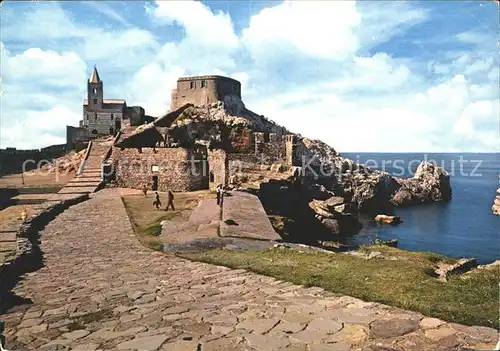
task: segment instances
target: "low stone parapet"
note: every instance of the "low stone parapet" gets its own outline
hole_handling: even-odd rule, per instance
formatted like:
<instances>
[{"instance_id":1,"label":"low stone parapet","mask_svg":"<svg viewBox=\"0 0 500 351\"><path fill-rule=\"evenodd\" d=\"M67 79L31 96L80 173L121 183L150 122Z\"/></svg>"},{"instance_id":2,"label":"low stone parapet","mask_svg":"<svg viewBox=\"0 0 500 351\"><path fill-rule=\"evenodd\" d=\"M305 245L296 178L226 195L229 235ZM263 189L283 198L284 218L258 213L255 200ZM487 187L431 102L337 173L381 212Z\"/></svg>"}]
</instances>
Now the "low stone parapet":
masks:
<instances>
[{"instance_id":1,"label":"low stone parapet","mask_svg":"<svg viewBox=\"0 0 500 351\"><path fill-rule=\"evenodd\" d=\"M37 213L21 225L16 223L16 238L17 250L16 255L10 257L0 265L0 313L2 313L3 299L7 293L17 281L21 275L35 270L41 267L42 263L42 255L39 248L40 239L38 233L51 221L58 215L68 208L74 205L89 199L89 194L76 194L72 196L63 196L58 200L54 199L38 207Z\"/></svg>"}]
</instances>

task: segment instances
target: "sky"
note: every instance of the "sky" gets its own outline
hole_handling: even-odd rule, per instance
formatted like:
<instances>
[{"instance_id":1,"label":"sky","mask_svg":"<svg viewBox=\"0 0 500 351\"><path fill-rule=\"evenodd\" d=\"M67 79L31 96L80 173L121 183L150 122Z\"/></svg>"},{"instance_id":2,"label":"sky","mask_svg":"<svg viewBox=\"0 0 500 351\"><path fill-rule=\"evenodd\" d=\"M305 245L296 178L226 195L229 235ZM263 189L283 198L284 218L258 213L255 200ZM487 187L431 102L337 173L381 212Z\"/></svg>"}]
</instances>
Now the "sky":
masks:
<instances>
[{"instance_id":1,"label":"sky","mask_svg":"<svg viewBox=\"0 0 500 351\"><path fill-rule=\"evenodd\" d=\"M62 2L39 1L23 2L5 1L1 3L1 84L0 147L35 148L64 143L66 125L77 125L82 116L82 100L86 98L86 82L95 64L104 83L104 98L125 98L129 106L141 104L149 115L160 116L169 110L171 91L181 75L218 74L232 77L242 82L242 98L247 108L309 138L321 139L341 152L500 152L499 96L499 5L493 1L282 1L165 1L153 2L130 1Z\"/></svg>"}]
</instances>

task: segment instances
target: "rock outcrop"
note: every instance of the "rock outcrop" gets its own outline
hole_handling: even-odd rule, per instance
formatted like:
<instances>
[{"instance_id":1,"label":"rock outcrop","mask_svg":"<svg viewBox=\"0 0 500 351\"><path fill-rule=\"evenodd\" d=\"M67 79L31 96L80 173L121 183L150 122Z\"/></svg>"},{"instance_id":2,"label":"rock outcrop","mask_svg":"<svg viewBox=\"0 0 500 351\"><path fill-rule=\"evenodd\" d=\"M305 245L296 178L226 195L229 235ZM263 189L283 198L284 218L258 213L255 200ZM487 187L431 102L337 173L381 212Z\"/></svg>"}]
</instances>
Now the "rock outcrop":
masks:
<instances>
[{"instance_id":1,"label":"rock outcrop","mask_svg":"<svg viewBox=\"0 0 500 351\"><path fill-rule=\"evenodd\" d=\"M301 191L305 192L304 202L314 211L319 221L336 233L355 232L361 228L356 216L359 211L373 214L386 213L394 206L403 206L438 201L445 201L451 199L451 188L449 176L444 169L428 162L421 162L414 177L408 179L396 178L385 172L368 168L342 156L333 148L321 141L309 139L294 133L294 161L302 160L302 165L294 164L293 170L299 169L301 177ZM254 152L252 133L257 132L275 133L279 135L291 134L287 129L247 109L240 98L233 96L229 96L223 101L203 106L188 106L172 119L169 131L174 145L187 147L196 144L222 148L229 152L246 153ZM285 172L285 168L277 164L270 168L273 173Z\"/></svg>"},{"instance_id":2,"label":"rock outcrop","mask_svg":"<svg viewBox=\"0 0 500 351\"><path fill-rule=\"evenodd\" d=\"M446 201L451 200L452 192L449 176L445 170L430 162L422 162L418 167L413 178L405 179L400 178L396 179L400 186L393 196L391 202L396 206L405 206L431 202Z\"/></svg>"},{"instance_id":3,"label":"rock outcrop","mask_svg":"<svg viewBox=\"0 0 500 351\"><path fill-rule=\"evenodd\" d=\"M498 215L500 215L500 188L498 188L497 191L496 197L493 204L492 209L493 214Z\"/></svg>"},{"instance_id":4,"label":"rock outcrop","mask_svg":"<svg viewBox=\"0 0 500 351\"><path fill-rule=\"evenodd\" d=\"M388 224L398 224L402 223L402 222L401 218L397 216L392 216L380 214L382 215L376 215L375 220L376 222Z\"/></svg>"}]
</instances>

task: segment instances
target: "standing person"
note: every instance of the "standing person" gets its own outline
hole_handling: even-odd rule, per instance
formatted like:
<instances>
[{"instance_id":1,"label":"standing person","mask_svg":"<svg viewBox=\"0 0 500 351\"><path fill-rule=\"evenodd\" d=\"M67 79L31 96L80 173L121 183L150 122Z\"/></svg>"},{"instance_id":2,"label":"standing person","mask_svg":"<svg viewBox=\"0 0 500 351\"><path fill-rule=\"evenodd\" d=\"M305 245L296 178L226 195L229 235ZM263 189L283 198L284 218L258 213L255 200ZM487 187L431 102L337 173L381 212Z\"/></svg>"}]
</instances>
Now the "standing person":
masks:
<instances>
[{"instance_id":1,"label":"standing person","mask_svg":"<svg viewBox=\"0 0 500 351\"><path fill-rule=\"evenodd\" d=\"M221 199L221 192L220 194L221 189L221 185L219 184L216 189L216 193L217 205L220 205Z\"/></svg>"},{"instance_id":2,"label":"standing person","mask_svg":"<svg viewBox=\"0 0 500 351\"><path fill-rule=\"evenodd\" d=\"M160 198L158 192L155 192L155 199L153 203L153 207L154 205L158 211L161 206L161 203Z\"/></svg>"},{"instance_id":3,"label":"standing person","mask_svg":"<svg viewBox=\"0 0 500 351\"><path fill-rule=\"evenodd\" d=\"M221 183L219 191L220 195L219 194L220 201L219 199L219 204L222 208L224 198L224 194L225 190L223 185Z\"/></svg>"},{"instance_id":4,"label":"standing person","mask_svg":"<svg viewBox=\"0 0 500 351\"><path fill-rule=\"evenodd\" d=\"M148 188L146 184L144 184L142 188L142 191L145 197L147 197L147 194Z\"/></svg>"},{"instance_id":5,"label":"standing person","mask_svg":"<svg viewBox=\"0 0 500 351\"><path fill-rule=\"evenodd\" d=\"M168 212L168 210L171 205L173 211L175 211L174 204L173 205L174 195L173 193L170 189L168 192L168 200L166 209Z\"/></svg>"}]
</instances>

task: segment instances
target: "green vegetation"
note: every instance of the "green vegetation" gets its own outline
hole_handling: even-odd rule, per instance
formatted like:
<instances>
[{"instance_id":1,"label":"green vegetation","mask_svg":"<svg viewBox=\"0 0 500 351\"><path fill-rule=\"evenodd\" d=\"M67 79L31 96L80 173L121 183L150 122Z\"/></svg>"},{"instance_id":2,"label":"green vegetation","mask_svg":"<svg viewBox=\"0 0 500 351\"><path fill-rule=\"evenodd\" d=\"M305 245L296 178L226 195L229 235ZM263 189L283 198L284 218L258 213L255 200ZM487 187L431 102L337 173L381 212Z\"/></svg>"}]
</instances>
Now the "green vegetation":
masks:
<instances>
[{"instance_id":1,"label":"green vegetation","mask_svg":"<svg viewBox=\"0 0 500 351\"><path fill-rule=\"evenodd\" d=\"M166 212L164 209L166 205L166 195L160 194L163 204L163 208L158 210L152 205L153 201L151 194L147 197L140 195L131 195L123 196L122 200L136 235L143 245L157 251L162 251L163 245L160 238L162 229L161 222L165 220L178 220L182 216L189 215L190 211L197 206L200 199L213 197L210 191L202 191L186 193L175 193L174 203L176 210Z\"/></svg>"},{"instance_id":2,"label":"green vegetation","mask_svg":"<svg viewBox=\"0 0 500 351\"><path fill-rule=\"evenodd\" d=\"M454 261L446 256L429 253L408 252L385 246L378 246L369 248L361 248L364 252L375 251L383 252L384 257L395 256L398 260L380 259L366 259L340 253L305 253L284 249L276 249L264 252L246 252L223 250L214 250L201 253L184 254L185 258L236 268L240 268L306 286L318 286L335 293L345 294L369 301L374 301L415 311L452 322L499 328L498 303L499 290L498 271L484 270L471 275L468 279L462 279L458 276L451 276L446 283L440 282L431 275L437 262Z\"/></svg>"}]
</instances>

